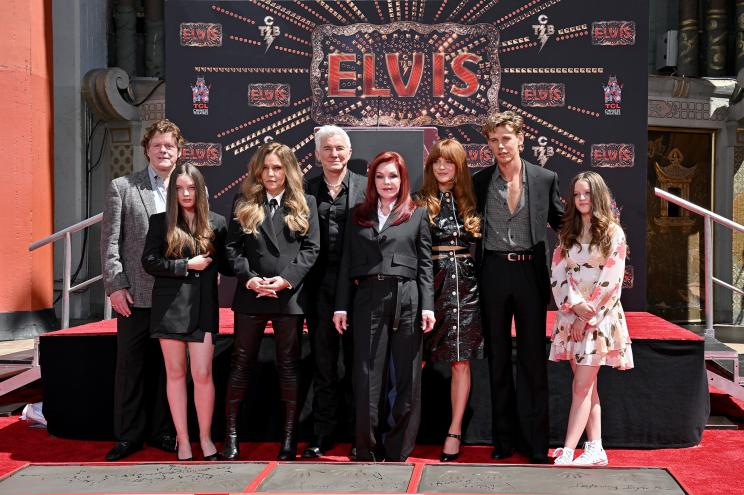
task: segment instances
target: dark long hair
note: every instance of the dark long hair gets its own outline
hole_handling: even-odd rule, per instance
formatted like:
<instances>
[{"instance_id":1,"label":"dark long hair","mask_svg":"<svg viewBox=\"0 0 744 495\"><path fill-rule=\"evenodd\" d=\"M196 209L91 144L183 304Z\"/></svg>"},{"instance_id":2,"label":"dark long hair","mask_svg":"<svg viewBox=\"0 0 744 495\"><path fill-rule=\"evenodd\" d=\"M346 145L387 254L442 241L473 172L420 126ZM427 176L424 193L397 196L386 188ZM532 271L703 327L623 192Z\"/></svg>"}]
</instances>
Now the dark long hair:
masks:
<instances>
[{"instance_id":1,"label":"dark long hair","mask_svg":"<svg viewBox=\"0 0 744 495\"><path fill-rule=\"evenodd\" d=\"M576 208L574 198L574 187L578 181L584 181L588 184L591 195L591 224L590 228L591 238L590 246L600 250L603 256L607 257L610 255L613 227L618 221L611 208L611 195L608 187L600 174L592 171L586 171L578 174L572 179L569 188L569 197L559 233L559 239L563 257L567 256L568 250L574 245L581 247L579 240L583 226L581 215Z\"/></svg>"},{"instance_id":2,"label":"dark long hair","mask_svg":"<svg viewBox=\"0 0 744 495\"><path fill-rule=\"evenodd\" d=\"M466 153L461 143L454 139L443 139L435 143L431 150L425 163L423 183L417 202L421 206L427 208L430 223L432 223L440 212L441 206L439 198L439 186L433 171L433 166L435 162L442 158L455 164L455 174L452 185L452 190L457 206L462 217L464 229L475 237L480 237L480 219L475 210L475 196L471 178L466 161Z\"/></svg>"},{"instance_id":3,"label":"dark long hair","mask_svg":"<svg viewBox=\"0 0 744 495\"><path fill-rule=\"evenodd\" d=\"M375 184L375 174L380 165L391 162L395 164L400 177L400 187L394 208L391 212L392 218L392 225L398 225L408 220L411 216L416 207L410 195L409 178L404 159L398 152L386 151L380 153L374 157L368 168L366 195L365 201L354 208L353 219L354 223L363 227L370 227L374 224L369 217L377 211L379 196Z\"/></svg>"},{"instance_id":4,"label":"dark long hair","mask_svg":"<svg viewBox=\"0 0 744 495\"><path fill-rule=\"evenodd\" d=\"M211 254L215 251L212 242L214 234L209 222L209 208L204 177L197 167L187 163L177 165L170 177L167 191L166 220L167 227L166 238L167 246L166 257L180 257L184 255L187 247L193 255L200 254ZM193 180L195 188L195 215L193 229L186 219L178 202L177 182L178 176L188 176Z\"/></svg>"}]
</instances>

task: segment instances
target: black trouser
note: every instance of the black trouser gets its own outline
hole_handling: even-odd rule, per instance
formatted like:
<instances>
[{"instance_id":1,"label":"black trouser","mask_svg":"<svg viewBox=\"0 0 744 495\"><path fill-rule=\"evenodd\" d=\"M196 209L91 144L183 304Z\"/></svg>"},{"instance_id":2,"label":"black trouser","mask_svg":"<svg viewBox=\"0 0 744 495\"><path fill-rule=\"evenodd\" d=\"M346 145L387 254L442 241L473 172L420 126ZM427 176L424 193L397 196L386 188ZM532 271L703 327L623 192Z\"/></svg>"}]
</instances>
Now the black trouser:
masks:
<instances>
[{"instance_id":1,"label":"black trouser","mask_svg":"<svg viewBox=\"0 0 744 495\"><path fill-rule=\"evenodd\" d=\"M280 387L280 396L285 405L291 403L296 404L298 397L298 384L301 354L300 340L302 331L303 315L295 315L245 314L234 313L234 345L231 361L231 367L228 382L227 401L240 401L244 399L251 375L255 370L261 342L268 321L272 322L275 339L276 363Z\"/></svg>"},{"instance_id":2,"label":"black trouser","mask_svg":"<svg viewBox=\"0 0 744 495\"><path fill-rule=\"evenodd\" d=\"M534 261L509 261L502 257L486 253L483 259L481 278L481 297L484 334L489 360L493 423L493 442L495 447L503 451L516 447L531 457L546 457L548 450L548 399L546 337L546 321L547 303L544 288ZM512 316L516 327L517 366L516 389L514 385L513 374L511 334Z\"/></svg>"},{"instance_id":3,"label":"black trouser","mask_svg":"<svg viewBox=\"0 0 744 495\"><path fill-rule=\"evenodd\" d=\"M370 460L373 454L377 455L384 454L385 458L394 461L404 461L414 448L420 420L422 334L418 300L418 289L415 281L409 280L399 285L396 279L377 280L371 277L362 281L356 290L353 311L354 353L353 376L356 406L356 438L357 460ZM396 301L396 297L400 297L401 307L399 328L396 332L392 331ZM395 389L392 406L388 406L391 388ZM401 286L401 294L397 294L397 286ZM378 450L381 442L385 452Z\"/></svg>"},{"instance_id":4,"label":"black trouser","mask_svg":"<svg viewBox=\"0 0 744 495\"><path fill-rule=\"evenodd\" d=\"M331 436L335 433L339 420L339 403L352 404L352 390L351 379L353 364L353 346L352 331L347 331L340 337L333 323L336 281L336 271L329 270L318 287L315 296L315 308L306 315L314 363L313 388L313 403L314 431L316 435ZM338 364L340 351L343 350L344 375L340 377ZM344 427L343 434L353 432L353 411L346 411L346 416L350 419L352 427L348 430Z\"/></svg>"},{"instance_id":5,"label":"black trouser","mask_svg":"<svg viewBox=\"0 0 744 495\"><path fill-rule=\"evenodd\" d=\"M150 337L150 308L131 308L132 313L128 318L117 314L117 355L114 400L114 433L117 440L138 443L148 440L156 439L163 434L172 432L172 423L166 395L166 378L162 353L158 340Z\"/></svg>"}]
</instances>

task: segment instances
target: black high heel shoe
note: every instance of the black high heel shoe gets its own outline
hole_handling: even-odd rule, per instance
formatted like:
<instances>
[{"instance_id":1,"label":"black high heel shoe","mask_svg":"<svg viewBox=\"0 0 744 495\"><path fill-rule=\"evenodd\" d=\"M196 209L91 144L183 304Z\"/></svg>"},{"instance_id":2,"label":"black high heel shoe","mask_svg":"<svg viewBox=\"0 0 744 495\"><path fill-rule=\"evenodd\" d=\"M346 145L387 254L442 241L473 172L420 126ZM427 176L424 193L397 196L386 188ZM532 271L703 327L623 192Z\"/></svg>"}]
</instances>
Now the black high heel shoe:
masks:
<instances>
[{"instance_id":1,"label":"black high heel shoe","mask_svg":"<svg viewBox=\"0 0 744 495\"><path fill-rule=\"evenodd\" d=\"M213 454L209 455L204 455L203 460L209 462L222 460L222 456L218 450L214 450L216 451Z\"/></svg>"},{"instance_id":2,"label":"black high heel shoe","mask_svg":"<svg viewBox=\"0 0 744 495\"><path fill-rule=\"evenodd\" d=\"M176 445L175 445L177 456L177 461L182 462L188 461L192 461L193 459L193 455L186 458L180 458L178 455L177 451L178 447L178 442L176 438Z\"/></svg>"},{"instance_id":3,"label":"black high heel shoe","mask_svg":"<svg viewBox=\"0 0 744 495\"><path fill-rule=\"evenodd\" d=\"M458 459L460 454L458 449L458 452L454 453L447 453L442 451L440 458L440 462L453 462ZM448 432L446 436L452 438L456 439L461 442L462 436L461 434L454 434Z\"/></svg>"}]
</instances>

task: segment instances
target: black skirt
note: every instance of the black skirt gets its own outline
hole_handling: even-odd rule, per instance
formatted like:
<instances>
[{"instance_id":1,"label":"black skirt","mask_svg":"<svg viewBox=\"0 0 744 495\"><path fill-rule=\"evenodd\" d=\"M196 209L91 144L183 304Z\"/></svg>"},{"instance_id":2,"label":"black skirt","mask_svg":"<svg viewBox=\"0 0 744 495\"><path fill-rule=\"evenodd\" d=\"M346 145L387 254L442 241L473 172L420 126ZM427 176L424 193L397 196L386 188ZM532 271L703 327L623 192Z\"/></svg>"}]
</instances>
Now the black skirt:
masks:
<instances>
[{"instance_id":1,"label":"black skirt","mask_svg":"<svg viewBox=\"0 0 744 495\"><path fill-rule=\"evenodd\" d=\"M425 359L429 361L455 362L483 358L483 343L479 297L474 261L472 257L458 257L448 253L445 259L434 259L435 316L436 322L433 330L424 336Z\"/></svg>"}]
</instances>

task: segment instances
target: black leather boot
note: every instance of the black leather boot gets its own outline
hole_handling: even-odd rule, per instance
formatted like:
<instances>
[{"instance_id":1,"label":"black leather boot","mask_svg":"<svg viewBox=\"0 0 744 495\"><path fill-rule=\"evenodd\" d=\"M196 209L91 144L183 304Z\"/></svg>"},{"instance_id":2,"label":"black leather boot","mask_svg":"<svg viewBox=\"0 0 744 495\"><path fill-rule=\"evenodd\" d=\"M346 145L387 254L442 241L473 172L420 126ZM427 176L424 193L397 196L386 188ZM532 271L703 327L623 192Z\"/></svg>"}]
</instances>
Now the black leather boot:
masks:
<instances>
[{"instance_id":1,"label":"black leather boot","mask_svg":"<svg viewBox=\"0 0 744 495\"><path fill-rule=\"evenodd\" d=\"M237 428L238 417L240 409L241 400L228 400L226 404L226 413L225 438L222 457L227 460L237 460L240 454L239 447L239 442Z\"/></svg>"},{"instance_id":2,"label":"black leather boot","mask_svg":"<svg viewBox=\"0 0 744 495\"><path fill-rule=\"evenodd\" d=\"M239 445L238 424L239 420L240 406L245 396L249 381L251 368L250 361L250 351L240 347L240 342L236 340L236 346L231 357L231 371L228 378L226 405L225 440L223 448L223 457L227 460L237 460L240 454Z\"/></svg>"},{"instance_id":3,"label":"black leather boot","mask_svg":"<svg viewBox=\"0 0 744 495\"><path fill-rule=\"evenodd\" d=\"M278 456L278 460L282 461L295 460L297 452L297 441L298 417L297 402L285 402L285 413L284 436Z\"/></svg>"}]
</instances>

